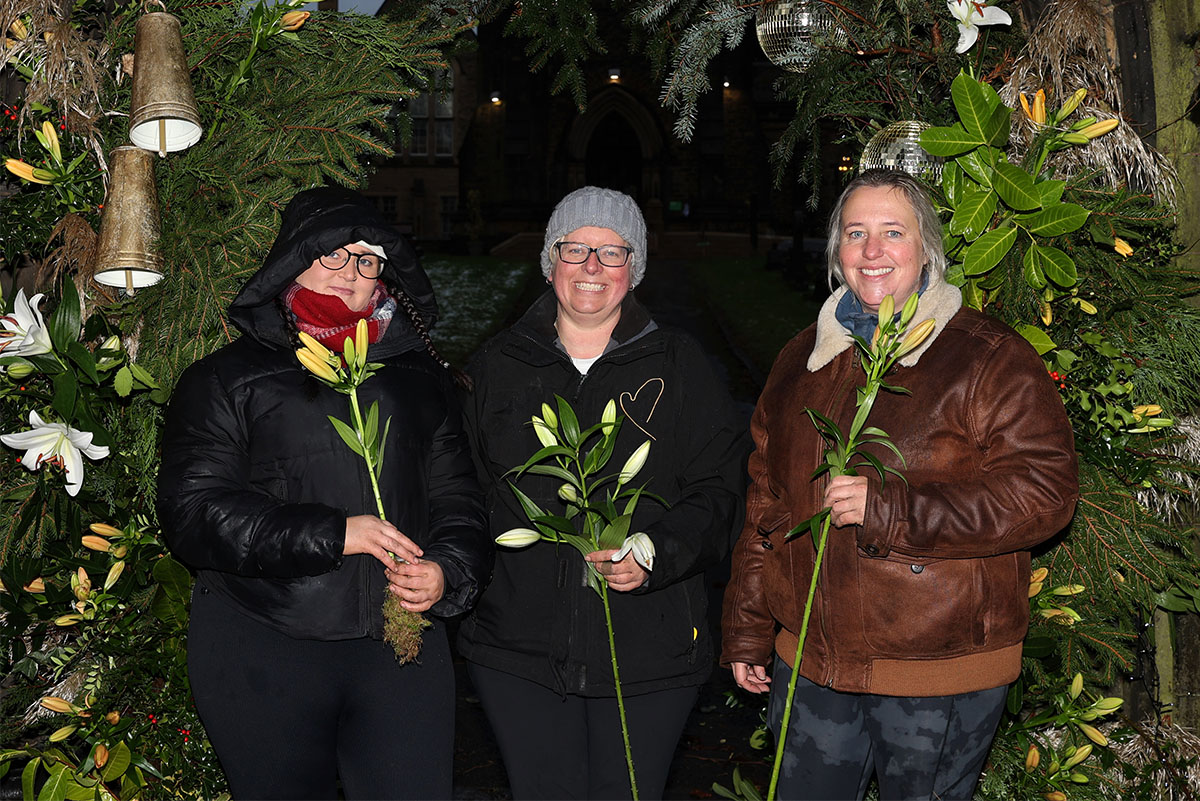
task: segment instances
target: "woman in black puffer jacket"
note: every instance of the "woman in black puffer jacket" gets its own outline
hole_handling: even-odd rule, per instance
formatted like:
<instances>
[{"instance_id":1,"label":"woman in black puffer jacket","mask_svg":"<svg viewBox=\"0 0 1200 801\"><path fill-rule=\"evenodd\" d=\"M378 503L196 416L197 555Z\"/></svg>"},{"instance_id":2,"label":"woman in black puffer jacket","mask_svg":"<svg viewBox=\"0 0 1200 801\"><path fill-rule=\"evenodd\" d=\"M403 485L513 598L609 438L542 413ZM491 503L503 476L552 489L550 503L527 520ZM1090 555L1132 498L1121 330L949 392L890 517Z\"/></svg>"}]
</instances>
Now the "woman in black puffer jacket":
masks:
<instances>
[{"instance_id":1,"label":"woman in black puffer jacket","mask_svg":"<svg viewBox=\"0 0 1200 801\"><path fill-rule=\"evenodd\" d=\"M237 798L336 798L339 780L346 798L449 798L451 790L454 682L445 630L438 619L467 611L490 576L493 554L450 372L427 337L437 311L431 286L411 249L362 196L347 189L321 188L299 193L285 209L278 236L262 268L248 281L230 307L230 320L244 335L186 370L177 386L166 420L158 504L165 535L175 555L196 571L189 639L189 669L196 706ZM347 398L310 376L294 357L296 330L304 330L337 351L360 319L367 319L371 335L370 360L384 365L358 391L364 408L378 400L381 421L391 418L380 485L387 521L379 519L365 463L339 437L327 416L349 419ZM398 596L404 608L431 616L419 659L401 666L382 637L382 604L388 591ZM388 551L407 561L396 565Z\"/></svg>"}]
</instances>

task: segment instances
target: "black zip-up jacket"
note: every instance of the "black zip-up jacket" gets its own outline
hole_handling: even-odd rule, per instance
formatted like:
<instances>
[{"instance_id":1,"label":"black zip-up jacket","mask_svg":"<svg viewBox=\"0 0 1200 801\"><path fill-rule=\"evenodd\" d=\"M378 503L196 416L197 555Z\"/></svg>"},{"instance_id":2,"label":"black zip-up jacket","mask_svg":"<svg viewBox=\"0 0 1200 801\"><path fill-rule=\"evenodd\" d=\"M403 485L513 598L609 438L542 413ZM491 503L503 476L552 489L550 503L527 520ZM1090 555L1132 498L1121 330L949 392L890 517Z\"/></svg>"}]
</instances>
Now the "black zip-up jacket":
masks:
<instances>
[{"instance_id":1,"label":"black zip-up jacket","mask_svg":"<svg viewBox=\"0 0 1200 801\"><path fill-rule=\"evenodd\" d=\"M349 400L309 375L296 359L275 299L322 253L359 240L383 245L388 259L385 275L405 290L428 325L437 314L431 285L408 245L354 192L325 188L302 193L286 209L279 236L265 262L233 301L229 318L245 335L188 368L178 382L166 417L158 500L161 524L173 553L196 572L198 581L262 623L295 638L329 640L382 636L381 608L387 585L382 564L370 555L343 556L346 518L377 511L365 463L339 437L327 416L350 421ZM370 346L369 359L384 366L358 389L363 410L378 400L381 423L391 417L380 488L387 519L424 549L425 558L438 562L445 576L445 595L430 611L441 617L465 612L488 580L494 549L485 532L482 504L452 380L429 354L401 309L379 341Z\"/></svg>"},{"instance_id":2,"label":"black zip-up jacket","mask_svg":"<svg viewBox=\"0 0 1200 801\"><path fill-rule=\"evenodd\" d=\"M658 328L631 294L626 296L611 345L582 378L565 352L556 346L554 293L548 291L515 326L491 340L471 362L475 391L466 404L466 419L487 498L493 537L515 527L530 527L503 475L541 448L529 420L558 394L571 404L584 428L598 421L608 399L616 400L625 419L608 469L615 473L638 446L652 437L649 459L633 482L666 499L669 509L643 497L629 532L646 532L655 544L656 560L647 583L630 593L609 591L623 691L632 694L704 683L713 662L703 571L727 556L742 520L748 438L729 397L697 343L685 333ZM602 602L586 583L583 557L571 546L540 542L521 550L499 548L494 579L459 632L459 651L470 661L531 680L562 693L601 697L615 693ZM516 484L545 509L561 513L565 506L556 496L561 480L526 474Z\"/></svg>"}]
</instances>

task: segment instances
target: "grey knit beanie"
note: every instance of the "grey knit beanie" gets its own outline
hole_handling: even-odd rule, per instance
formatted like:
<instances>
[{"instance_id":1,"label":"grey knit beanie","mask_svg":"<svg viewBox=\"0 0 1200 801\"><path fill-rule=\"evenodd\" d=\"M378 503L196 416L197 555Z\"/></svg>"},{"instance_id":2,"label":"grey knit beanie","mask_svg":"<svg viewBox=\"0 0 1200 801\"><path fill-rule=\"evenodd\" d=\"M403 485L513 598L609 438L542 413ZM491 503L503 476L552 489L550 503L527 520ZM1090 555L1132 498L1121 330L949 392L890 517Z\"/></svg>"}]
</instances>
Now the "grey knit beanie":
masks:
<instances>
[{"instance_id":1,"label":"grey knit beanie","mask_svg":"<svg viewBox=\"0 0 1200 801\"><path fill-rule=\"evenodd\" d=\"M637 287L646 272L646 224L638 205L631 197L618 191L591 186L587 186L569 193L556 205L547 226L541 260L543 274L549 280L554 263L553 246L571 232L584 227L597 227L610 229L618 234L632 249L630 264L630 289Z\"/></svg>"}]
</instances>

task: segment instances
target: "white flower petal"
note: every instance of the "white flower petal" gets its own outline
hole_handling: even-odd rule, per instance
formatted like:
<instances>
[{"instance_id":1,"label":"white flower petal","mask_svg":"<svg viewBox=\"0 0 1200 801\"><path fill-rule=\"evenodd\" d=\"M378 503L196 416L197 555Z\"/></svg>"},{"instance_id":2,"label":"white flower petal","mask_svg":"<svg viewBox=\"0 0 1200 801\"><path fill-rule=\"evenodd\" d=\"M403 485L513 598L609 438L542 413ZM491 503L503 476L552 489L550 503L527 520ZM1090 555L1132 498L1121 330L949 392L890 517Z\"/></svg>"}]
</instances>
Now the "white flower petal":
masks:
<instances>
[{"instance_id":1,"label":"white flower petal","mask_svg":"<svg viewBox=\"0 0 1200 801\"><path fill-rule=\"evenodd\" d=\"M77 495L82 485L84 468L80 450L91 459L100 459L109 455L109 447L92 444L94 436L91 432L78 430L61 423L45 423L36 411L30 411L31 430L0 435L0 443L25 452L20 461L28 470L35 471L45 463L58 460L64 469L66 477L66 491L72 496Z\"/></svg>"},{"instance_id":2,"label":"white flower petal","mask_svg":"<svg viewBox=\"0 0 1200 801\"><path fill-rule=\"evenodd\" d=\"M79 451L69 444L69 440L65 440L59 454L62 458L67 480L65 489L73 497L77 495L82 485L84 471L83 462Z\"/></svg>"},{"instance_id":3,"label":"white flower petal","mask_svg":"<svg viewBox=\"0 0 1200 801\"><path fill-rule=\"evenodd\" d=\"M618 562L631 553L638 564L648 571L652 571L656 553L654 543L643 531L626 537L621 547L611 558L611 562Z\"/></svg>"},{"instance_id":4,"label":"white flower petal","mask_svg":"<svg viewBox=\"0 0 1200 801\"><path fill-rule=\"evenodd\" d=\"M981 16L977 10L973 22L977 25L1011 24L1012 20L1009 14L996 6L984 6Z\"/></svg>"},{"instance_id":5,"label":"white flower petal","mask_svg":"<svg viewBox=\"0 0 1200 801\"><path fill-rule=\"evenodd\" d=\"M960 34L960 38L956 47L956 53L960 54L966 52L974 45L978 38L978 31L977 27L965 25L960 23L958 26Z\"/></svg>"}]
</instances>

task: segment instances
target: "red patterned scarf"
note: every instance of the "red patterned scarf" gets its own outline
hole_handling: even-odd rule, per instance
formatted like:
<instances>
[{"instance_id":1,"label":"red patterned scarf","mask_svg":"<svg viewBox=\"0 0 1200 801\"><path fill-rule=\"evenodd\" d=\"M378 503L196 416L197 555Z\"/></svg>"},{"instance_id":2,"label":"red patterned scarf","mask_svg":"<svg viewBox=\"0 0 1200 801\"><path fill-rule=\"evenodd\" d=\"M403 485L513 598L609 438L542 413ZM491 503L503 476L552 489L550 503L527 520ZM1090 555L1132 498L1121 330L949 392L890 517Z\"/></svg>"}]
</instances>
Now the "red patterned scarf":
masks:
<instances>
[{"instance_id":1,"label":"red patterned scarf","mask_svg":"<svg viewBox=\"0 0 1200 801\"><path fill-rule=\"evenodd\" d=\"M293 283L285 293L283 299L295 319L297 327L310 335L335 352L341 353L345 338L353 336L355 327L360 319L368 320L369 340L373 344L383 336L396 310L396 301L388 295L382 282L378 282L374 292L363 311L350 310L338 296L318 293Z\"/></svg>"}]
</instances>

